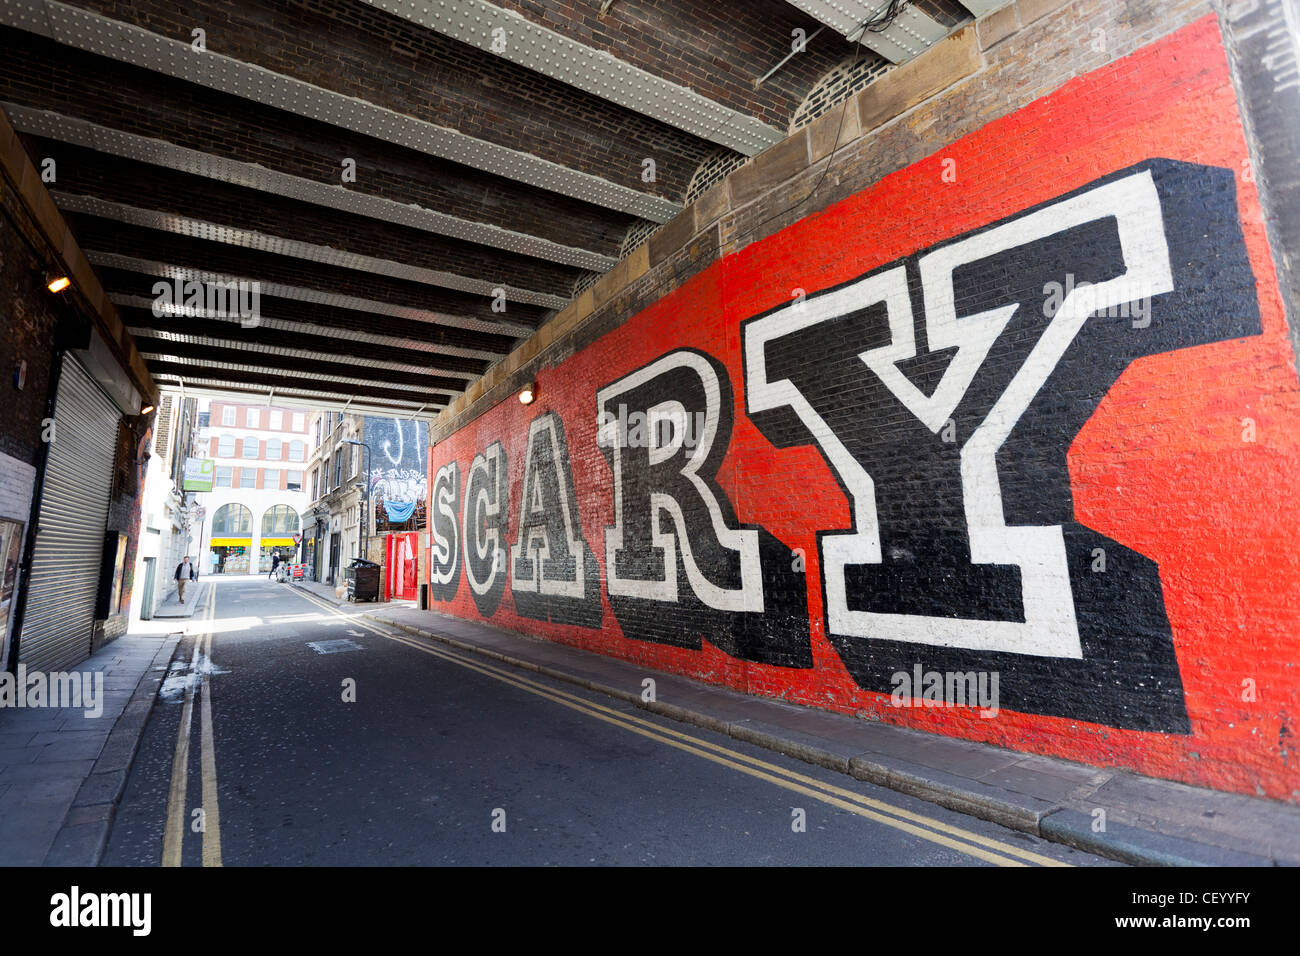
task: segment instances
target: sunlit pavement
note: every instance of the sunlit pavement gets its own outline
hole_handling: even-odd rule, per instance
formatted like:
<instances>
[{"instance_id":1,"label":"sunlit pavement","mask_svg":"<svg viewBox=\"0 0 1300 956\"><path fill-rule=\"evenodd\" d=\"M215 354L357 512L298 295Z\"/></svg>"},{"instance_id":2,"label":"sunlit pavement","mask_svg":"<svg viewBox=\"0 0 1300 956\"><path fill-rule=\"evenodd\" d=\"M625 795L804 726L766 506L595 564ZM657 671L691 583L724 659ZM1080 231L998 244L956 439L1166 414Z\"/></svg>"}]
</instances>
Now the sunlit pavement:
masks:
<instances>
[{"instance_id":1,"label":"sunlit pavement","mask_svg":"<svg viewBox=\"0 0 1300 956\"><path fill-rule=\"evenodd\" d=\"M845 777L707 731L652 717L626 704L522 671L466 663L284 584L244 577L210 577L214 607L194 613L149 721L114 822L103 862L112 865L161 865L178 865L589 864L1045 865L1108 865L1108 861Z\"/></svg>"}]
</instances>

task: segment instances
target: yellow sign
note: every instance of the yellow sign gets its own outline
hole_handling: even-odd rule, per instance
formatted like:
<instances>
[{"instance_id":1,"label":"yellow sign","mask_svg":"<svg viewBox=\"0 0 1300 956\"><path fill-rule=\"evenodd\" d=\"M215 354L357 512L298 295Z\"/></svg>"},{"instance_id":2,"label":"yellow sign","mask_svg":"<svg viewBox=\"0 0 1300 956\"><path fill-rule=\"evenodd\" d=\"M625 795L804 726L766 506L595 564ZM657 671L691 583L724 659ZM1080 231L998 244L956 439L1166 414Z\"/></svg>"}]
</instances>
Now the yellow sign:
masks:
<instances>
[{"instance_id":1,"label":"yellow sign","mask_svg":"<svg viewBox=\"0 0 1300 956\"><path fill-rule=\"evenodd\" d=\"M296 543L292 537L264 537L260 538L260 542L263 547L270 546L296 546Z\"/></svg>"},{"instance_id":2,"label":"yellow sign","mask_svg":"<svg viewBox=\"0 0 1300 956\"><path fill-rule=\"evenodd\" d=\"M237 546L246 547L251 545L251 537L213 537L210 541L210 546L214 547L221 546Z\"/></svg>"}]
</instances>

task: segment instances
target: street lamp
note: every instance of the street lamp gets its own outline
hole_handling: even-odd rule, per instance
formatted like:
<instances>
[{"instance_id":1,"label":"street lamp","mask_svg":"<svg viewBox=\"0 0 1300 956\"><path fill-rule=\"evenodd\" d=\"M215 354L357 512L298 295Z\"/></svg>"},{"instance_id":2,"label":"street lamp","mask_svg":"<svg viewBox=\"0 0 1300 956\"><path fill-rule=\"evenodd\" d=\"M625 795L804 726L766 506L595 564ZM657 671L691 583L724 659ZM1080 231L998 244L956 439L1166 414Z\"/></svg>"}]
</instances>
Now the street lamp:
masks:
<instances>
[{"instance_id":1,"label":"street lamp","mask_svg":"<svg viewBox=\"0 0 1300 956\"><path fill-rule=\"evenodd\" d=\"M368 560L368 529L370 509L370 447L365 443L357 440L345 439L343 443L361 447L365 452L366 483L364 488L365 496L365 510L362 529L362 557Z\"/></svg>"}]
</instances>

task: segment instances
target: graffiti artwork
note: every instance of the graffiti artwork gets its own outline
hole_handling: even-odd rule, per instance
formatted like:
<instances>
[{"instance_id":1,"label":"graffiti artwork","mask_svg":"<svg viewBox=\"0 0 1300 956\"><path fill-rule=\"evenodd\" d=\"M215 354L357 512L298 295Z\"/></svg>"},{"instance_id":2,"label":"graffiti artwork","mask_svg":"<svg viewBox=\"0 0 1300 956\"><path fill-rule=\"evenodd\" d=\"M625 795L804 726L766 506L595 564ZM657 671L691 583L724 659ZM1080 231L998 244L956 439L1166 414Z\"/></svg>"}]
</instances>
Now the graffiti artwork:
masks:
<instances>
[{"instance_id":1,"label":"graffiti artwork","mask_svg":"<svg viewBox=\"0 0 1300 956\"><path fill-rule=\"evenodd\" d=\"M1297 384L1252 181L1238 178L1245 150L1217 31L1201 22L969 136L946 150L721 261L552 369L538 373L538 406L501 403L434 447L429 461L432 599L444 610L756 692L1074 757L1098 746L1078 735L1079 721L1105 730L1109 759L1191 780L1214 780L1214 767L1179 768L1219 732L1206 715L1232 706L1235 681L1221 640L1260 626L1237 602L1242 591L1263 594L1245 558L1300 516L1293 492L1273 487L1269 521L1230 501L1243 475L1274 482L1273 454L1240 429ZM998 682L1000 718L890 706L897 674L979 672ZM946 196L936 196L941 160L968 172ZM1049 123L1071 155L1050 154L1032 133ZM1262 624L1267 633L1296 632L1294 616ZM1179 110L1201 118L1192 138ZM1268 787L1285 786L1277 763ZM1179 664L1193 652L1200 673Z\"/></svg>"},{"instance_id":2,"label":"graffiti artwork","mask_svg":"<svg viewBox=\"0 0 1300 956\"><path fill-rule=\"evenodd\" d=\"M428 423L393 418L365 417L364 429L366 441L371 450L371 494L374 501L382 506L390 524L401 524L413 516L417 504L427 498L428 480L425 469L428 439Z\"/></svg>"}]
</instances>

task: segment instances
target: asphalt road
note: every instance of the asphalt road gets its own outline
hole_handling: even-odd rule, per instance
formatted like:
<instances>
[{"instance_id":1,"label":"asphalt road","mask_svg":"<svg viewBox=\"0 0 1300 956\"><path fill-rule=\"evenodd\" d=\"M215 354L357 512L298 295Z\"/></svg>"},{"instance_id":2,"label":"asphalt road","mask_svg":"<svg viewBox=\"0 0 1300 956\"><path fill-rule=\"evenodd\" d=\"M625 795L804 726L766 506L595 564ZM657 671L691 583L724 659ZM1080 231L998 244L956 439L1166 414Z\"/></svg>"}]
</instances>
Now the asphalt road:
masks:
<instances>
[{"instance_id":1,"label":"asphalt road","mask_svg":"<svg viewBox=\"0 0 1300 956\"><path fill-rule=\"evenodd\" d=\"M558 681L456 652L361 620L351 608L334 608L294 587L257 578L211 578L212 607L195 615L143 737L102 862L107 865L315 865L1051 865L1110 865L1107 861L667 719Z\"/></svg>"}]
</instances>

